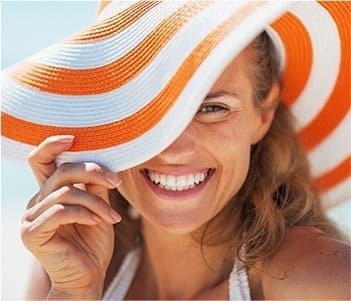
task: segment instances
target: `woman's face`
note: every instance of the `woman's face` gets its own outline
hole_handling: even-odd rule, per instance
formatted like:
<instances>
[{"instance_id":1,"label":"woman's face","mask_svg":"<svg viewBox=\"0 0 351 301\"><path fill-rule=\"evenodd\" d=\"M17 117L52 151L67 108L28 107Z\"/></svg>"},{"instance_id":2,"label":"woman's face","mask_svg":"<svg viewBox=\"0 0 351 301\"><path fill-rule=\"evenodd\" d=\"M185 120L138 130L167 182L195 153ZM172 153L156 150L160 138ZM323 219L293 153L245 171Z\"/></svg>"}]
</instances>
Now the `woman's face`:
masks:
<instances>
[{"instance_id":1,"label":"woman's face","mask_svg":"<svg viewBox=\"0 0 351 301\"><path fill-rule=\"evenodd\" d=\"M195 230L219 213L238 191L246 178L250 162L250 146L261 139L264 133L262 128L265 122L260 111L254 106L252 97L253 93L252 86L246 71L246 62L242 53L229 65L216 82L201 105L193 120L179 138L170 146L160 154L143 164L120 173L122 183L118 188L121 194L125 197L147 222L158 228L168 232L177 233L188 233Z\"/></svg>"}]
</instances>

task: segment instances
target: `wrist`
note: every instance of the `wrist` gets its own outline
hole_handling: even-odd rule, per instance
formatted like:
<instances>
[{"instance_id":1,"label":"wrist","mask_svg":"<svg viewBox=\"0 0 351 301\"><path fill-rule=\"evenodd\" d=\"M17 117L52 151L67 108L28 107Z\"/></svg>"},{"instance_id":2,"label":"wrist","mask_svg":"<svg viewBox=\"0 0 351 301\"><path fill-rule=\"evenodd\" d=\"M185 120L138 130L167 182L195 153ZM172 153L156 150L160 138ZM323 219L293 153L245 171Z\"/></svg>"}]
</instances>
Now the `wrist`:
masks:
<instances>
[{"instance_id":1,"label":"wrist","mask_svg":"<svg viewBox=\"0 0 351 301\"><path fill-rule=\"evenodd\" d=\"M93 285L93 286L85 288L73 289L72 288L68 289L61 289L53 287L50 292L48 296L47 300L101 300L102 298L102 292L103 294L102 286Z\"/></svg>"},{"instance_id":2,"label":"wrist","mask_svg":"<svg viewBox=\"0 0 351 301\"><path fill-rule=\"evenodd\" d=\"M99 300L102 298L95 294L88 294L74 293L70 293L53 290L49 294L47 300Z\"/></svg>"}]
</instances>

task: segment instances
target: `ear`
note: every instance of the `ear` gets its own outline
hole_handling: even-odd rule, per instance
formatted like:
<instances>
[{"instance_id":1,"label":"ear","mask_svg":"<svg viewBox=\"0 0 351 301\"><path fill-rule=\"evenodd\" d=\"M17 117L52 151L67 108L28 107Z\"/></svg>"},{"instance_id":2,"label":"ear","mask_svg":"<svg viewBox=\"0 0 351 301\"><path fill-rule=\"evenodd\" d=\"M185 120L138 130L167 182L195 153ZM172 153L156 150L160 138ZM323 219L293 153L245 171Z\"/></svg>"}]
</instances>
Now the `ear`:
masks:
<instances>
[{"instance_id":1,"label":"ear","mask_svg":"<svg viewBox=\"0 0 351 301\"><path fill-rule=\"evenodd\" d=\"M276 108L278 103L278 99L280 92L280 87L279 83L275 82L272 86L269 94L266 99L262 101L261 106L257 109L257 113L259 116L258 125L254 134L252 138L252 144L255 144L261 140L265 136L269 129L273 120Z\"/></svg>"}]
</instances>

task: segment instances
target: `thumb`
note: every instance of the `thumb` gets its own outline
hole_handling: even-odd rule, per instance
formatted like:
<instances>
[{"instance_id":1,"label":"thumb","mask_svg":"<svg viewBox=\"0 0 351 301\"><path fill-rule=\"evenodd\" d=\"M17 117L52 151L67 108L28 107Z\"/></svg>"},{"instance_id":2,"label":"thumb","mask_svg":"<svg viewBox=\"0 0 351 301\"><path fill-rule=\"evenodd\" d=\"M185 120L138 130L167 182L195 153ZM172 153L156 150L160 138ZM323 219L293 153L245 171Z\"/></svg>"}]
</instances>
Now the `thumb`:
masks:
<instances>
[{"instance_id":1,"label":"thumb","mask_svg":"<svg viewBox=\"0 0 351 301\"><path fill-rule=\"evenodd\" d=\"M47 138L42 142L30 153L28 157L28 161L35 176L40 187L41 187L44 183L56 169L55 158L61 153L68 150L73 144L74 136L70 135L62 135L58 136L52 136Z\"/></svg>"}]
</instances>

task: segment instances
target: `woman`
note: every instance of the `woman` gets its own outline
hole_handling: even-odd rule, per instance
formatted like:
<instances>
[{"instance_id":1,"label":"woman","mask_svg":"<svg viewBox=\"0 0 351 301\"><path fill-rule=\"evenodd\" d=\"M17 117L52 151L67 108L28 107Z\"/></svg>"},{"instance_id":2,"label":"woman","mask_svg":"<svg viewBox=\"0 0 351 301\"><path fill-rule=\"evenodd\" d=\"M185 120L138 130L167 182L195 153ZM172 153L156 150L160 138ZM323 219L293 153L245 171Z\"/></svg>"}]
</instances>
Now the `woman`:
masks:
<instances>
[{"instance_id":1,"label":"woman","mask_svg":"<svg viewBox=\"0 0 351 301\"><path fill-rule=\"evenodd\" d=\"M312 181L306 157L298 142L291 113L280 100L281 88L278 69L270 38L263 32L229 62L200 103L186 128L164 149L150 158L117 173L100 164L89 162L67 162L58 166L54 163L56 158L73 147L76 137L72 135L50 136L30 153L29 162L40 185L40 190L29 203L22 222L22 238L26 246L38 260L28 292L28 298L35 299L204 299L349 299L349 247L338 240L338 233L325 217Z\"/></svg>"}]
</instances>

